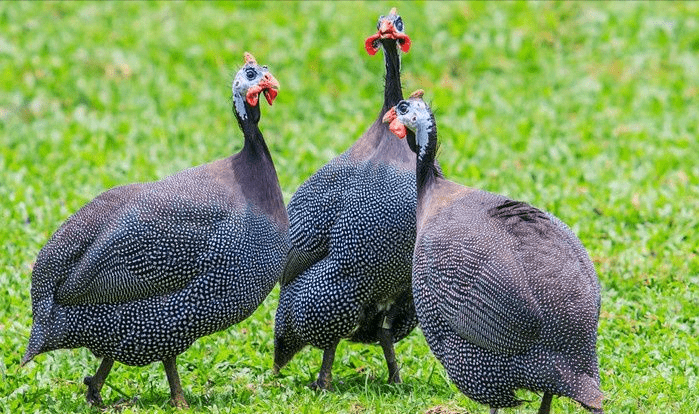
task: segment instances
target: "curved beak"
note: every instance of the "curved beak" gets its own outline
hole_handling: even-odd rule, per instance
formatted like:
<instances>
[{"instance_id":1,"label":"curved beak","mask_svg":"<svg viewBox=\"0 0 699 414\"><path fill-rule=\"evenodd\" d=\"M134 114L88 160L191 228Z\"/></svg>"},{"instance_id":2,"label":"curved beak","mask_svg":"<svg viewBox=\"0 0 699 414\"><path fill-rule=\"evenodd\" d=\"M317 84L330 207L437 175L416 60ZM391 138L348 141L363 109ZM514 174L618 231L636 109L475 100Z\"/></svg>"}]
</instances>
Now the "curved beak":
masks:
<instances>
[{"instance_id":1,"label":"curved beak","mask_svg":"<svg viewBox=\"0 0 699 414\"><path fill-rule=\"evenodd\" d=\"M396 110L395 112L395 107L393 107L387 112L386 112L382 119L382 123L389 123L396 119L397 117Z\"/></svg>"},{"instance_id":2,"label":"curved beak","mask_svg":"<svg viewBox=\"0 0 699 414\"><path fill-rule=\"evenodd\" d=\"M257 85L250 88L246 94L246 101L252 106L256 106L258 103L259 94L263 93L269 105L271 106L276 98L280 86L279 83L273 75L269 72L264 75L262 80Z\"/></svg>"}]
</instances>

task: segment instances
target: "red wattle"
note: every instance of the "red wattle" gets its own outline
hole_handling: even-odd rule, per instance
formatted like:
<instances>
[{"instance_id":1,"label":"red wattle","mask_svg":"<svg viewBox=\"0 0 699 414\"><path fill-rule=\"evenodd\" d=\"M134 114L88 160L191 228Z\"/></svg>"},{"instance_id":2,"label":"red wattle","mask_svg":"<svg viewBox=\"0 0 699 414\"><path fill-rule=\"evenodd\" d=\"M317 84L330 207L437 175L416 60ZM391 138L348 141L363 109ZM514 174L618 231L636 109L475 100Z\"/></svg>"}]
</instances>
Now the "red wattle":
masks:
<instances>
[{"instance_id":1,"label":"red wattle","mask_svg":"<svg viewBox=\"0 0 699 414\"><path fill-rule=\"evenodd\" d=\"M379 48L375 46L375 42L380 38L380 34L376 34L371 36L366 39L365 44L365 48L368 54L373 56L377 53L378 49Z\"/></svg>"},{"instance_id":2,"label":"red wattle","mask_svg":"<svg viewBox=\"0 0 699 414\"><path fill-rule=\"evenodd\" d=\"M247 93L246 94L246 100L248 104L254 107L258 104L259 93L263 90L262 89L261 87L256 85L248 89Z\"/></svg>"},{"instance_id":3,"label":"red wattle","mask_svg":"<svg viewBox=\"0 0 699 414\"><path fill-rule=\"evenodd\" d=\"M269 105L271 106L276 98L277 94L277 90L269 88L263 90L263 93Z\"/></svg>"},{"instance_id":4,"label":"red wattle","mask_svg":"<svg viewBox=\"0 0 699 414\"><path fill-rule=\"evenodd\" d=\"M398 137L402 139L407 135L407 131L405 126L397 119L399 118L394 118L391 122L388 129Z\"/></svg>"},{"instance_id":5,"label":"red wattle","mask_svg":"<svg viewBox=\"0 0 699 414\"><path fill-rule=\"evenodd\" d=\"M404 53L408 52L411 46L411 41L409 37L406 34L402 33L396 33L395 36L398 41L399 39L399 44L401 49Z\"/></svg>"}]
</instances>

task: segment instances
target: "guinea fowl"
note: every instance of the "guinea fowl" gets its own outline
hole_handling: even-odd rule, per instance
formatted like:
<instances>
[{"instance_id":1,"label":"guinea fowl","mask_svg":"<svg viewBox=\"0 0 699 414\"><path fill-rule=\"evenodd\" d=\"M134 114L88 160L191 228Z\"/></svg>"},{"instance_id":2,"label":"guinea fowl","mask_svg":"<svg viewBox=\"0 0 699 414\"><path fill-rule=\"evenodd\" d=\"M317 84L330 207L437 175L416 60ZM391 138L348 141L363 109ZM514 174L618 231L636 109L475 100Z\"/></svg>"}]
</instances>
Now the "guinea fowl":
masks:
<instances>
[{"instance_id":1,"label":"guinea fowl","mask_svg":"<svg viewBox=\"0 0 699 414\"><path fill-rule=\"evenodd\" d=\"M33 319L31 334L22 366L40 353L63 348L86 347L103 360L95 375L85 378L88 402L102 404L101 389L114 361L137 367L162 360L171 390L171 402L178 407L187 406L176 368L176 356L188 349L196 339L227 328L251 315L272 289L282 272L287 251L288 219L274 166L258 124L260 118L259 95L264 94L270 106L277 95L278 83L265 66L259 66L251 55L246 52L244 65L232 82L233 108L244 137L244 146L239 153L212 163L185 170L156 182L131 184L114 188L102 193L67 220L40 251L33 271L31 288Z\"/></svg>"},{"instance_id":2,"label":"guinea fowl","mask_svg":"<svg viewBox=\"0 0 699 414\"><path fill-rule=\"evenodd\" d=\"M288 363L295 354L308 344L324 350L323 360L317 380L310 385L314 388L327 389L331 386L331 371L337 345L342 338L364 343L380 343L387 361L389 382L400 382L399 369L395 359L393 343L407 336L417 324L410 285L412 253L415 235L415 160L407 145L394 139L386 126L381 121L384 113L402 99L400 76L400 51L408 52L411 40L403 31L403 21L393 8L389 15L380 17L377 26L378 32L365 41L366 52L374 55L380 46L384 50L386 73L383 105L376 120L351 148L328 163L305 182L293 196L287 208L290 219L290 252L282 278L279 304L275 319L275 355L274 366L276 373Z\"/></svg>"},{"instance_id":3,"label":"guinea fowl","mask_svg":"<svg viewBox=\"0 0 699 414\"><path fill-rule=\"evenodd\" d=\"M523 388L544 393L539 413L549 413L552 395L568 396L594 412L602 412L602 398L595 347L600 306L600 287L594 267L580 241L567 226L554 216L523 203L481 190L465 187L447 180L433 167L437 146L437 130L433 114L422 98L422 91L416 91L410 98L399 103L385 115L384 120L398 137L407 137L408 146L417 154L416 176L417 196L417 236L413 260L413 295L420 325L432 351L445 367L449 376L463 393L481 403L489 405L493 414L498 408L516 406L522 402L513 394L516 389Z\"/></svg>"}]
</instances>

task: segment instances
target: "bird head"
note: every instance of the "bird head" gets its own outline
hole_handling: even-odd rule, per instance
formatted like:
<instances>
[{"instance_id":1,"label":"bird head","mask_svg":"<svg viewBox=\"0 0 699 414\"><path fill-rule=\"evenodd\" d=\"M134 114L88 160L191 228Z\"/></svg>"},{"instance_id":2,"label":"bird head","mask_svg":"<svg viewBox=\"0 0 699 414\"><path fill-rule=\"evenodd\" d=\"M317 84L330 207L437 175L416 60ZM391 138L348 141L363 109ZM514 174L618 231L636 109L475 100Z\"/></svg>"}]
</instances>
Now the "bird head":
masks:
<instances>
[{"instance_id":1,"label":"bird head","mask_svg":"<svg viewBox=\"0 0 699 414\"><path fill-rule=\"evenodd\" d=\"M390 131L400 138L408 137L408 143L411 149L417 153L418 149L421 156L423 155L432 136L436 137L436 128L434 116L429 106L423 100L424 90L418 89L410 95L408 99L402 100L385 114L383 118L383 123L389 123L389 127Z\"/></svg>"},{"instance_id":2,"label":"bird head","mask_svg":"<svg viewBox=\"0 0 699 414\"><path fill-rule=\"evenodd\" d=\"M396 8L392 8L388 16L379 16L377 27L377 33L367 38L365 42L365 48L370 55L374 55L378 51L381 39L391 39L396 40L398 45L402 51L406 53L409 51L411 43L410 39L404 32L404 25L402 19L397 13Z\"/></svg>"},{"instance_id":3,"label":"bird head","mask_svg":"<svg viewBox=\"0 0 699 414\"><path fill-rule=\"evenodd\" d=\"M249 52L244 53L244 65L235 76L232 87L233 94L244 98L247 103L253 107L258 106L259 97L260 93L263 93L269 105L272 105L278 93L279 83L273 75L269 71L267 67L258 65L255 59Z\"/></svg>"}]
</instances>

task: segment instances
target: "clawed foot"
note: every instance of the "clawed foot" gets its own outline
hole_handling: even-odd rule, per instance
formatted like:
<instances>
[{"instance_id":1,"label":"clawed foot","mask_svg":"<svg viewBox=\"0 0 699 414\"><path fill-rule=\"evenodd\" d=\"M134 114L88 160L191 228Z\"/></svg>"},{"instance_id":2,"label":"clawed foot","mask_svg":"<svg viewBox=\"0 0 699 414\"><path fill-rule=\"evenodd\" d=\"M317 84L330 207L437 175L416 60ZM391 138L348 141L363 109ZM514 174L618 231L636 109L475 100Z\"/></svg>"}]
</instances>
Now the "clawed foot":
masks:
<instances>
[{"instance_id":1,"label":"clawed foot","mask_svg":"<svg viewBox=\"0 0 699 414\"><path fill-rule=\"evenodd\" d=\"M170 402L173 407L180 409L185 409L190 407L182 394L172 397Z\"/></svg>"},{"instance_id":2,"label":"clawed foot","mask_svg":"<svg viewBox=\"0 0 699 414\"><path fill-rule=\"evenodd\" d=\"M315 391L321 390L322 391L330 391L334 390L332 384L328 381L323 381L317 380L309 384L309 389L310 388Z\"/></svg>"},{"instance_id":3,"label":"clawed foot","mask_svg":"<svg viewBox=\"0 0 699 414\"><path fill-rule=\"evenodd\" d=\"M87 402L93 405L99 406L103 406L103 401L100 394L100 390L95 386L92 376L85 376L83 382L88 388L86 394L86 398Z\"/></svg>"},{"instance_id":4,"label":"clawed foot","mask_svg":"<svg viewBox=\"0 0 699 414\"><path fill-rule=\"evenodd\" d=\"M394 375L390 376L389 375L388 382L390 384L401 384L402 382L402 381L397 371Z\"/></svg>"}]
</instances>

